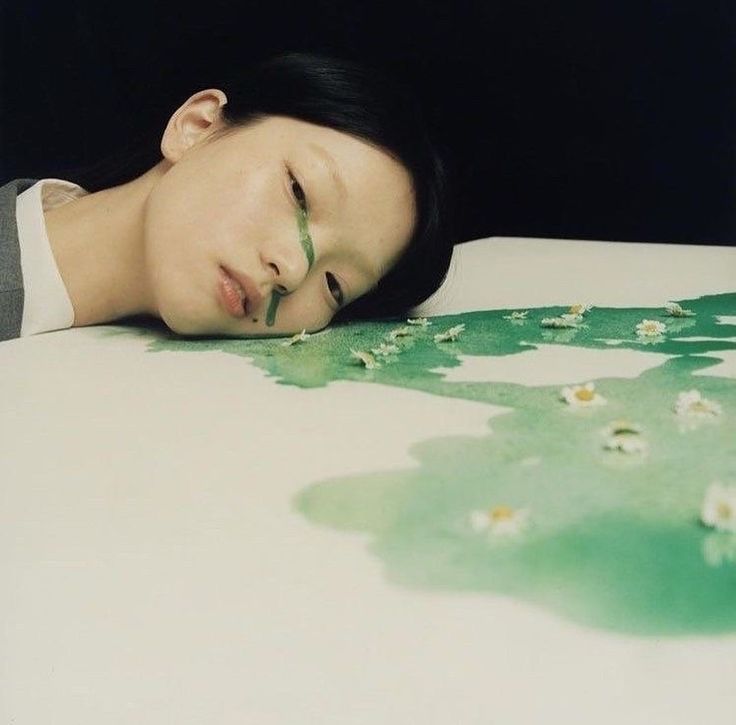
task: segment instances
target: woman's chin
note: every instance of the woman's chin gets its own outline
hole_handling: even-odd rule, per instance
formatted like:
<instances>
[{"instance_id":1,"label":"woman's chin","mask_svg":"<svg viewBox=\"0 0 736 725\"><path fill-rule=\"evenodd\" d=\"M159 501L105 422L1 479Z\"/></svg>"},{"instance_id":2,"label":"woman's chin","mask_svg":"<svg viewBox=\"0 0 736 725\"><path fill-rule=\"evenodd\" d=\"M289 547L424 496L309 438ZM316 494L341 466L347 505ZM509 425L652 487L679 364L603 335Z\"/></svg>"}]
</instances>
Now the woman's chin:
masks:
<instances>
[{"instance_id":1,"label":"woman's chin","mask_svg":"<svg viewBox=\"0 0 736 725\"><path fill-rule=\"evenodd\" d=\"M159 316L169 329L178 335L195 336L216 335L224 333L223 326L200 310L189 309L180 305L161 305L159 309Z\"/></svg>"}]
</instances>

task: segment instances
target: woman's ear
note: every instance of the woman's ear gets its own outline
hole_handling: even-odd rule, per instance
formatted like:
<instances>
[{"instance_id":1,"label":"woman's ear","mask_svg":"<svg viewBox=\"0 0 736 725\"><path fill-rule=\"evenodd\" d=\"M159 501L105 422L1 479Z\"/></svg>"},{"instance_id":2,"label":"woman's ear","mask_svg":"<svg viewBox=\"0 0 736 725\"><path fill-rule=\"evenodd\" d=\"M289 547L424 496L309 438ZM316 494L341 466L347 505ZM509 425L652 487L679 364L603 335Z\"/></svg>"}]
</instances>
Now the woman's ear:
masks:
<instances>
[{"instance_id":1,"label":"woman's ear","mask_svg":"<svg viewBox=\"0 0 736 725\"><path fill-rule=\"evenodd\" d=\"M227 98L224 92L218 89L207 89L198 92L189 97L174 113L169 120L161 141L161 152L164 158L173 163L179 160L187 150L219 130L225 125L222 115L222 109L227 102Z\"/></svg>"}]
</instances>

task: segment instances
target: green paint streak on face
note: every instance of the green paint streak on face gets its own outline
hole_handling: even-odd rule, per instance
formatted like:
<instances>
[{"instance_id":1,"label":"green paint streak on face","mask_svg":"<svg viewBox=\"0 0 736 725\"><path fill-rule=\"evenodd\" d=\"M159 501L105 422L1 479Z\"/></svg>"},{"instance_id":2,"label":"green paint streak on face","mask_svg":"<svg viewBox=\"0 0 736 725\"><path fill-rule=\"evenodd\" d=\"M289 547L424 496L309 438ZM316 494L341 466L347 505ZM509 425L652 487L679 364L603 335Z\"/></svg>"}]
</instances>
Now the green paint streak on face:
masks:
<instances>
[{"instance_id":1,"label":"green paint streak on face","mask_svg":"<svg viewBox=\"0 0 736 725\"><path fill-rule=\"evenodd\" d=\"M312 239L309 232L306 212L301 209L297 211L297 222L299 242L305 254L309 270L313 266L314 260L314 248ZM277 311L281 298L286 295L283 295L275 291L272 294L266 316L266 325L270 327L274 325Z\"/></svg>"},{"instance_id":2,"label":"green paint streak on face","mask_svg":"<svg viewBox=\"0 0 736 725\"><path fill-rule=\"evenodd\" d=\"M273 326L275 322L276 314L279 305L282 297L285 296L274 290L271 295L271 299L267 310L266 319L266 326Z\"/></svg>"},{"instance_id":3,"label":"green paint streak on face","mask_svg":"<svg viewBox=\"0 0 736 725\"><path fill-rule=\"evenodd\" d=\"M297 213L297 221L299 236L299 241L306 256L308 264L308 269L312 268L314 261L314 248L312 239L308 228L307 213L300 209Z\"/></svg>"},{"instance_id":4,"label":"green paint streak on face","mask_svg":"<svg viewBox=\"0 0 736 725\"><path fill-rule=\"evenodd\" d=\"M371 554L380 558L391 583L419 589L512 596L538 604L576 622L617 632L664 636L736 632L736 535L708 529L698 522L705 489L715 480L736 484L735 424L736 380L725 376L702 374L720 363L719 351L735 352L736 324L718 324L717 316L736 316L736 293L681 301L682 306L697 312L694 318L672 318L659 308L595 308L584 315L585 328L561 330L542 328L539 321L568 311L557 307L530 310L526 320L505 320L511 310L493 310L434 318L432 326L411 328L411 335L394 340L402 352L380 360L381 368L365 369L349 352L376 348L397 325L378 322L334 326L329 332L288 348L278 340L186 340L166 331L150 342L150 350L217 350L249 358L281 384L313 389L340 380L390 385L438 396L483 402L509 410L501 416L489 409L489 435L437 437L411 447L416 466L406 470L371 472L314 483L294 498L293 507L314 524L369 534ZM671 355L635 378L591 376L608 405L573 411L558 398L562 385L524 385L505 382L452 382L436 369L460 366L460 356L504 357L536 355L536 345L562 345L572 361L582 348L597 349L602 357L627 350ZM529 510L529 526L519 535L501 539L472 528L469 514L501 506ZM604 449L602 429L620 417L639 424L650 450L643 456ZM679 393L694 388L723 407L721 416L696 420L685 430L672 409ZM644 318L662 321L668 328L660 340L637 339L635 326ZM433 334L462 323L466 326L456 342L434 343Z\"/></svg>"}]
</instances>

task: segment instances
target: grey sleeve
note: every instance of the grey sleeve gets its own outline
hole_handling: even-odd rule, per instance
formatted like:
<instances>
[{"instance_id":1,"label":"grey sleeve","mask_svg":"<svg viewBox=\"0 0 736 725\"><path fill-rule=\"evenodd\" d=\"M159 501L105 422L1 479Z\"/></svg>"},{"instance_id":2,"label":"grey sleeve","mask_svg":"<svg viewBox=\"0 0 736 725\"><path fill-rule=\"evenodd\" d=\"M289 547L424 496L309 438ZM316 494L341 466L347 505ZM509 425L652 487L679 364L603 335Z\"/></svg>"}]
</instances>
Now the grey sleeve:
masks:
<instances>
[{"instance_id":1,"label":"grey sleeve","mask_svg":"<svg viewBox=\"0 0 736 725\"><path fill-rule=\"evenodd\" d=\"M19 240L16 219L16 196L37 181L33 179L16 179L0 187L0 341L20 337L24 302L24 291Z\"/></svg>"}]
</instances>

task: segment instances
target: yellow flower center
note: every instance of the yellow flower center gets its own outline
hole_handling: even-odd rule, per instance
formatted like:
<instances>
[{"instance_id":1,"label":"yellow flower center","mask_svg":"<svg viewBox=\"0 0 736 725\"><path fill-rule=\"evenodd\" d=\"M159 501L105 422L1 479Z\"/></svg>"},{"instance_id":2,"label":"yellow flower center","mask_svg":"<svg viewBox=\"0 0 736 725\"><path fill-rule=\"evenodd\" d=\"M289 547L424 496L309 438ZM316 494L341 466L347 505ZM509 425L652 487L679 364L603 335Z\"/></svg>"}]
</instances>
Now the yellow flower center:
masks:
<instances>
[{"instance_id":1,"label":"yellow flower center","mask_svg":"<svg viewBox=\"0 0 736 725\"><path fill-rule=\"evenodd\" d=\"M719 502L716 508L717 514L719 519L724 520L729 520L733 516L733 512L731 507L728 503L724 502Z\"/></svg>"},{"instance_id":2,"label":"yellow flower center","mask_svg":"<svg viewBox=\"0 0 736 725\"><path fill-rule=\"evenodd\" d=\"M574 394L578 400L587 402L591 401L595 396L595 392L587 388L581 388L576 390Z\"/></svg>"},{"instance_id":3,"label":"yellow flower center","mask_svg":"<svg viewBox=\"0 0 736 725\"><path fill-rule=\"evenodd\" d=\"M490 510L489 515L492 521L497 522L506 521L511 520L514 516L514 512L512 508L508 506L503 505L501 506L497 506Z\"/></svg>"},{"instance_id":4,"label":"yellow flower center","mask_svg":"<svg viewBox=\"0 0 736 725\"><path fill-rule=\"evenodd\" d=\"M698 400L690 404L690 410L697 412L709 412L710 409L706 402L702 400Z\"/></svg>"}]
</instances>

